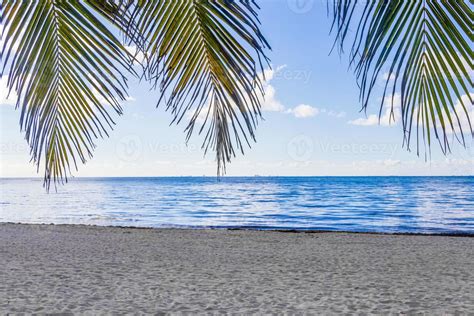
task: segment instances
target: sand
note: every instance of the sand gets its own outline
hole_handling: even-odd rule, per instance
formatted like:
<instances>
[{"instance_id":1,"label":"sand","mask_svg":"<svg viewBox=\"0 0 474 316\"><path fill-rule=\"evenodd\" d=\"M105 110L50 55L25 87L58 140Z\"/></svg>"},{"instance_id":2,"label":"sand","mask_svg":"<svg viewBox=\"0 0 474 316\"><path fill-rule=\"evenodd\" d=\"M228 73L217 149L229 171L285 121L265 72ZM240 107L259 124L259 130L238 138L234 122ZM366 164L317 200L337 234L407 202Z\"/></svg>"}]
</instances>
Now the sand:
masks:
<instances>
[{"instance_id":1,"label":"sand","mask_svg":"<svg viewBox=\"0 0 474 316\"><path fill-rule=\"evenodd\" d=\"M63 225L36 225L0 224L0 313L60 313L69 312L81 314L135 313L242 314L282 313L291 314L387 313L406 314L421 313L433 315L456 314L474 314L474 237L406 236L338 233L297 233L213 230L143 229Z\"/></svg>"}]
</instances>

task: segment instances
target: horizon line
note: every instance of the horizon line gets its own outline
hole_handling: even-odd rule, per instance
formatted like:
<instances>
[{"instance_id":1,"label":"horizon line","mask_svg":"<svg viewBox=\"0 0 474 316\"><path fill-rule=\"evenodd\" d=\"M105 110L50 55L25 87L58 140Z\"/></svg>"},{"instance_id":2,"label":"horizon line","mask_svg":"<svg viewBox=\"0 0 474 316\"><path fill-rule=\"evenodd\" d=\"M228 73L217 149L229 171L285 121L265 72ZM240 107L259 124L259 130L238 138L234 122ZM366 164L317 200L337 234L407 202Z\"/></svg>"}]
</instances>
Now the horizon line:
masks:
<instances>
[{"instance_id":1,"label":"horizon line","mask_svg":"<svg viewBox=\"0 0 474 316\"><path fill-rule=\"evenodd\" d=\"M218 178L216 179L225 178L277 178L275 177L284 178L322 178L335 177L333 178L341 177L363 178L372 177L374 178L379 177L474 177L474 174L470 174L466 175L250 175L228 176L206 175L179 175L157 176L73 176L67 177L68 181L74 179L86 179L109 178L113 179L122 178L142 178L146 179L155 178L181 178L185 177L194 178ZM41 180L44 178L41 176L36 177L26 176L17 176L13 177L7 176L0 176L0 179L36 179Z\"/></svg>"}]
</instances>

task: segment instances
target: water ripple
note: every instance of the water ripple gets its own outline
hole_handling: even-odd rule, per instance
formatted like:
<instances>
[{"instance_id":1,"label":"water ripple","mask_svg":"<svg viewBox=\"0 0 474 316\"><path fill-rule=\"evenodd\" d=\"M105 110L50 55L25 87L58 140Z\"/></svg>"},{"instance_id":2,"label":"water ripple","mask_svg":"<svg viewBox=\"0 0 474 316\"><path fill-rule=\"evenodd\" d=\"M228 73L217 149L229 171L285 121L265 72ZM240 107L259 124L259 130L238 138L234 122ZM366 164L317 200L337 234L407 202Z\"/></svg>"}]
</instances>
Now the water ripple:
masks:
<instances>
[{"instance_id":1,"label":"water ripple","mask_svg":"<svg viewBox=\"0 0 474 316\"><path fill-rule=\"evenodd\" d=\"M239 227L268 229L335 230L373 232L474 233L474 177L226 177L218 181L214 178L200 177L179 177L175 178L105 178L75 179L55 193L46 194L37 179L0 179L0 222L48 223L76 223L87 224L162 227Z\"/></svg>"}]
</instances>

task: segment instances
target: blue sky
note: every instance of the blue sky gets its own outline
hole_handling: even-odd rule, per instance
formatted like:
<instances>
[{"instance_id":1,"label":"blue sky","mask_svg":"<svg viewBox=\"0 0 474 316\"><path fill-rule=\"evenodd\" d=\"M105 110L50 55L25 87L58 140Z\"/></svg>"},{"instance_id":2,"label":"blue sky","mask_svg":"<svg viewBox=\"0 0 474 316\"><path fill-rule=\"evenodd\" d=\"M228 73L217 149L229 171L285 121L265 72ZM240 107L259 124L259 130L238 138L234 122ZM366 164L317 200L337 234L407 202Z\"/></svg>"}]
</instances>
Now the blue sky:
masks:
<instances>
[{"instance_id":1,"label":"blue sky","mask_svg":"<svg viewBox=\"0 0 474 316\"><path fill-rule=\"evenodd\" d=\"M348 55L329 54L334 39L329 35L330 21L326 14L326 7L323 1L268 0L259 2L262 8L260 14L263 30L273 49L268 53L272 61L272 70L267 69L266 98L263 109L264 120L259 125L257 132L257 143L247 150L245 156L239 155L227 167L227 175L458 175L474 175L473 144L469 139L469 149L464 149L458 144L454 144L452 154L447 157L443 156L434 144L431 159L425 161L424 156L418 157L416 151L408 152L402 146L402 132L399 120L389 125L388 117L383 117L379 126L377 117L380 99L373 98L366 115L359 111L358 89L353 73L348 70ZM76 176L149 176L216 175L216 166L212 152L204 157L201 147L202 138L196 134L186 146L185 142L184 125L170 126L171 116L163 107L155 108L159 93L150 89L149 84L130 79L130 100L124 104L125 114L115 120L117 124L109 139L98 140L94 158L84 166L80 166ZM36 176L36 169L29 161L28 147L19 129L19 111L15 111L11 100L7 100L3 79L0 85L0 113L1 117L0 140L0 176Z\"/></svg>"}]
</instances>

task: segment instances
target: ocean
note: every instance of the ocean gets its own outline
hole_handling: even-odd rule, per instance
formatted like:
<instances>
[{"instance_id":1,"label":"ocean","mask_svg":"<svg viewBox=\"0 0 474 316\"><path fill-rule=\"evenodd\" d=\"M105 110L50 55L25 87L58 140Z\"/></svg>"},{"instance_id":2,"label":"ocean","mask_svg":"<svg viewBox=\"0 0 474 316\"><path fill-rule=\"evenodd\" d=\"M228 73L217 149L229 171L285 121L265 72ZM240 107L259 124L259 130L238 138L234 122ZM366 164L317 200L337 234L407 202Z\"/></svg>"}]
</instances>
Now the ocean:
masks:
<instances>
[{"instance_id":1,"label":"ocean","mask_svg":"<svg viewBox=\"0 0 474 316\"><path fill-rule=\"evenodd\" d=\"M317 230L363 232L408 233L437 233L474 234L474 177L221 177L160 177L156 178L74 178L68 183L48 193L42 188L42 179L0 179L0 222L106 225L121 226L197 228L239 228L293 230Z\"/></svg>"}]
</instances>

